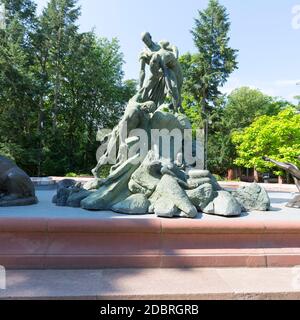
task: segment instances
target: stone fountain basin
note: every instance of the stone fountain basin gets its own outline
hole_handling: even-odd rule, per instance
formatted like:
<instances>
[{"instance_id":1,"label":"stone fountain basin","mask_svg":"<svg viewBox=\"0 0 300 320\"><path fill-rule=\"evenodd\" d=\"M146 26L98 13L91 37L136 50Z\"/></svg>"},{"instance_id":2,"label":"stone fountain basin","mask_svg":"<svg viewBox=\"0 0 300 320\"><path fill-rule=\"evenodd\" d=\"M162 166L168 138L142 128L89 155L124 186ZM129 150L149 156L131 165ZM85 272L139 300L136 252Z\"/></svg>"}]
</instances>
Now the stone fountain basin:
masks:
<instances>
[{"instance_id":1,"label":"stone fountain basin","mask_svg":"<svg viewBox=\"0 0 300 320\"><path fill-rule=\"evenodd\" d=\"M146 267L162 268L173 267L283 267L300 265L300 210L287 208L284 205L294 196L289 193L270 192L272 203L272 211L244 213L240 218L228 218L201 214L195 219L165 219L157 218L153 215L128 216L109 212L92 212L79 209L56 207L50 202L56 190L38 190L37 195L40 201L37 205L25 207L0 208L0 264L7 268L16 269L103 268Z\"/></svg>"}]
</instances>

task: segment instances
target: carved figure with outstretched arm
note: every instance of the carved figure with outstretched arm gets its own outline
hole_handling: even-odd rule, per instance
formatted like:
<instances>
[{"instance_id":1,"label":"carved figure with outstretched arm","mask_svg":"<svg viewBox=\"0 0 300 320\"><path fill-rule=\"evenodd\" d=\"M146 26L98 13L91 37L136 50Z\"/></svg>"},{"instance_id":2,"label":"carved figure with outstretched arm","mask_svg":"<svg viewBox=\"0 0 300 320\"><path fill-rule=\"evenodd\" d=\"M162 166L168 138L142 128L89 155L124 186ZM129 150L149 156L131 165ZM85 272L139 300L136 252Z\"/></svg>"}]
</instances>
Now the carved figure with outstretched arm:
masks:
<instances>
[{"instance_id":1,"label":"carved figure with outstretched arm","mask_svg":"<svg viewBox=\"0 0 300 320\"><path fill-rule=\"evenodd\" d=\"M263 160L270 162L289 173L293 176L295 183L300 193L300 172L299 168L295 165L290 163L281 162L271 159L268 157L263 157ZM300 160L300 155L299 158Z\"/></svg>"}]
</instances>

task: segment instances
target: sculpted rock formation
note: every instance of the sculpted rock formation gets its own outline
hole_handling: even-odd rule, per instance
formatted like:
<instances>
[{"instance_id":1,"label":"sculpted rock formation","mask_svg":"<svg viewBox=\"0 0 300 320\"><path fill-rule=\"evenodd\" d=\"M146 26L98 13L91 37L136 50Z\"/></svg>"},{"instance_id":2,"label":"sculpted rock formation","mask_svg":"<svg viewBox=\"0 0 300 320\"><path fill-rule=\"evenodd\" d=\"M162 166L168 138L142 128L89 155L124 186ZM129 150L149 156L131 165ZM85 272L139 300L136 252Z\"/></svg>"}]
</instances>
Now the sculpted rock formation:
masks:
<instances>
[{"instance_id":1,"label":"sculpted rock formation","mask_svg":"<svg viewBox=\"0 0 300 320\"><path fill-rule=\"evenodd\" d=\"M214 189L212 185L213 184L207 183L203 184L202 184L195 189L189 190L186 191L188 197L192 203L194 205L195 205L198 210L202 212L208 205L211 202L217 197L217 193Z\"/></svg>"},{"instance_id":2,"label":"sculpted rock formation","mask_svg":"<svg viewBox=\"0 0 300 320\"><path fill-rule=\"evenodd\" d=\"M146 197L144 194L136 194L132 195L126 199L112 206L112 210L118 213L129 214L133 215L138 214L136 215L143 214L147 214L150 206L150 202Z\"/></svg>"},{"instance_id":3,"label":"sculpted rock formation","mask_svg":"<svg viewBox=\"0 0 300 320\"><path fill-rule=\"evenodd\" d=\"M32 205L37 203L38 201L35 195L35 189L30 177L13 162L5 157L0 156L0 207L21 206Z\"/></svg>"},{"instance_id":4,"label":"sculpted rock formation","mask_svg":"<svg viewBox=\"0 0 300 320\"><path fill-rule=\"evenodd\" d=\"M249 186L245 187L243 187L239 189L233 193L234 196L238 201L241 205L243 209L243 211L269 211L271 207L271 203L268 194L262 187L255 183L254 183Z\"/></svg>"},{"instance_id":5,"label":"sculpted rock formation","mask_svg":"<svg viewBox=\"0 0 300 320\"><path fill-rule=\"evenodd\" d=\"M242 208L241 206L231 193L227 191L218 191L216 196L213 201L208 204L203 210L204 213L218 215L227 217L240 216L242 212Z\"/></svg>"},{"instance_id":6,"label":"sculpted rock formation","mask_svg":"<svg viewBox=\"0 0 300 320\"><path fill-rule=\"evenodd\" d=\"M188 197L186 193L182 188L178 179L171 175L165 174L162 178L157 186L156 190L150 199L155 214L160 217L172 217L177 216L189 218L195 218L197 215L197 210Z\"/></svg>"},{"instance_id":7,"label":"sculpted rock formation","mask_svg":"<svg viewBox=\"0 0 300 320\"><path fill-rule=\"evenodd\" d=\"M92 194L92 191L89 191L82 188L83 187L81 183L77 183L75 180L71 179L64 179L58 183L57 190L57 194L53 197L52 202L54 203L58 206L65 207L65 206L72 207L80 207L81 201L87 197Z\"/></svg>"}]
</instances>

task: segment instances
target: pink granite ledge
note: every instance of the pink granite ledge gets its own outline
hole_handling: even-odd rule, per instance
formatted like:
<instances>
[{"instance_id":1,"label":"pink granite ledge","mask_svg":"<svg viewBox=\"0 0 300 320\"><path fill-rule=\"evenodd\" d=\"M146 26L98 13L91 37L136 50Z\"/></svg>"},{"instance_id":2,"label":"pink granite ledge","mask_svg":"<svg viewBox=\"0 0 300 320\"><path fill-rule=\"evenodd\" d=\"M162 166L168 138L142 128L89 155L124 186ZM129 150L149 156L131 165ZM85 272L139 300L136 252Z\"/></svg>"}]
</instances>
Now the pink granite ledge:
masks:
<instances>
[{"instance_id":1,"label":"pink granite ledge","mask_svg":"<svg viewBox=\"0 0 300 320\"><path fill-rule=\"evenodd\" d=\"M153 233L157 234L161 233L161 223L159 219L104 219L92 219L48 219L48 232L53 233L68 233L72 232L87 233Z\"/></svg>"},{"instance_id":2,"label":"pink granite ledge","mask_svg":"<svg viewBox=\"0 0 300 320\"><path fill-rule=\"evenodd\" d=\"M146 233L163 234L238 234L242 233L247 234L300 234L300 221L252 220L246 220L231 218L219 220L185 219L165 219L155 218L151 219L135 218L124 218L120 219L110 218L98 218L94 219L90 218L58 218L28 217L24 218L14 217L0 217L0 232L22 232L20 233L33 232L62 233Z\"/></svg>"},{"instance_id":3,"label":"pink granite ledge","mask_svg":"<svg viewBox=\"0 0 300 320\"><path fill-rule=\"evenodd\" d=\"M189 234L196 234L200 233L211 234L237 234L242 233L247 234L267 234L269 233L300 234L300 219L297 221L277 221L251 220L253 221L229 218L221 221L215 220L161 220L162 228L162 233Z\"/></svg>"},{"instance_id":4,"label":"pink granite ledge","mask_svg":"<svg viewBox=\"0 0 300 320\"><path fill-rule=\"evenodd\" d=\"M300 222L278 221L268 221L232 219L213 220L163 219L123 219L105 218L101 219L65 218L16 218L0 217L0 264L10 268L89 268L152 267L263 267L275 266L279 267L300 265Z\"/></svg>"},{"instance_id":5,"label":"pink granite ledge","mask_svg":"<svg viewBox=\"0 0 300 320\"><path fill-rule=\"evenodd\" d=\"M7 232L25 233L29 233L40 232L47 233L48 229L48 219L46 218L36 218L30 217L26 218L16 217L1 217L0 215L0 233Z\"/></svg>"}]
</instances>

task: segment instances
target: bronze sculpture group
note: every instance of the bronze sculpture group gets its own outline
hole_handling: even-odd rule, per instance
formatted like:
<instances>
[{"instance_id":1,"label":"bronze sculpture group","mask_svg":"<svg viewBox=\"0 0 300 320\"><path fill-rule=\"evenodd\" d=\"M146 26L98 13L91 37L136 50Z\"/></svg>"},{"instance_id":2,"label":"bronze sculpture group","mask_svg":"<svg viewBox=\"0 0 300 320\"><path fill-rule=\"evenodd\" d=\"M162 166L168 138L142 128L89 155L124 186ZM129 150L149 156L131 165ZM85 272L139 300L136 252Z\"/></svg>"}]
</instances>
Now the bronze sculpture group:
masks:
<instances>
[{"instance_id":1,"label":"bronze sculpture group","mask_svg":"<svg viewBox=\"0 0 300 320\"><path fill-rule=\"evenodd\" d=\"M183 82L182 70L178 59L179 55L178 48L167 41L154 42L150 34L146 32L141 35L145 46L140 56L140 74L139 89L136 95L129 100L123 116L118 125L109 134L105 135L101 143L107 142L105 151L99 159L97 166L92 170L95 179L92 183L80 185L68 180L68 185L61 184L54 200L56 204L72 206L92 210L111 210L122 213L138 214L154 213L162 217L195 217L198 211L225 216L237 216L246 210L259 210L264 211L270 209L270 200L264 189L257 185L231 193L221 189L213 176L206 170L186 170L182 153L175 151L175 159L164 158L149 148L143 158L137 163L137 154L128 159L125 155L139 141L138 137L127 138L132 130L143 129L149 137L151 129L176 129L180 131L191 129L191 125L182 108L181 93ZM8 206L29 205L37 203L34 186L27 174L6 158L0 156L0 206ZM300 171L295 165L288 163L282 163L266 157L263 160L271 162L292 175L300 193ZM99 179L99 171L108 161L115 151L116 160L107 179ZM300 207L300 195L289 206ZM146 80L146 66L149 66L149 76Z\"/></svg>"},{"instance_id":2,"label":"bronze sculpture group","mask_svg":"<svg viewBox=\"0 0 300 320\"><path fill-rule=\"evenodd\" d=\"M145 46L140 56L140 86L138 92L129 101L123 116L117 126L108 134L104 134L101 142L98 164L93 170L95 180L84 185L64 188L59 188L57 195L54 199L55 203L91 210L103 211L110 210L125 214L155 214L160 217L178 217L195 218L199 212L225 216L239 216L243 211L256 210L266 211L270 209L270 200L267 193L259 185L233 193L223 190L209 171L203 169L203 163L194 159L190 160L185 142L191 140L189 146L193 145L192 125L182 110L181 91L183 83L183 77L181 67L178 59L179 55L177 47L166 41L154 42L150 34L146 32L141 35ZM173 131L179 135L172 135L173 143L168 145L163 145L160 140L153 139L153 131L167 132L166 137ZM110 160L114 160L109 176L105 179L101 178L99 172ZM148 67L148 77L146 80L146 67ZM191 135L184 135L188 130ZM199 164L196 169L195 163Z\"/></svg>"}]
</instances>

